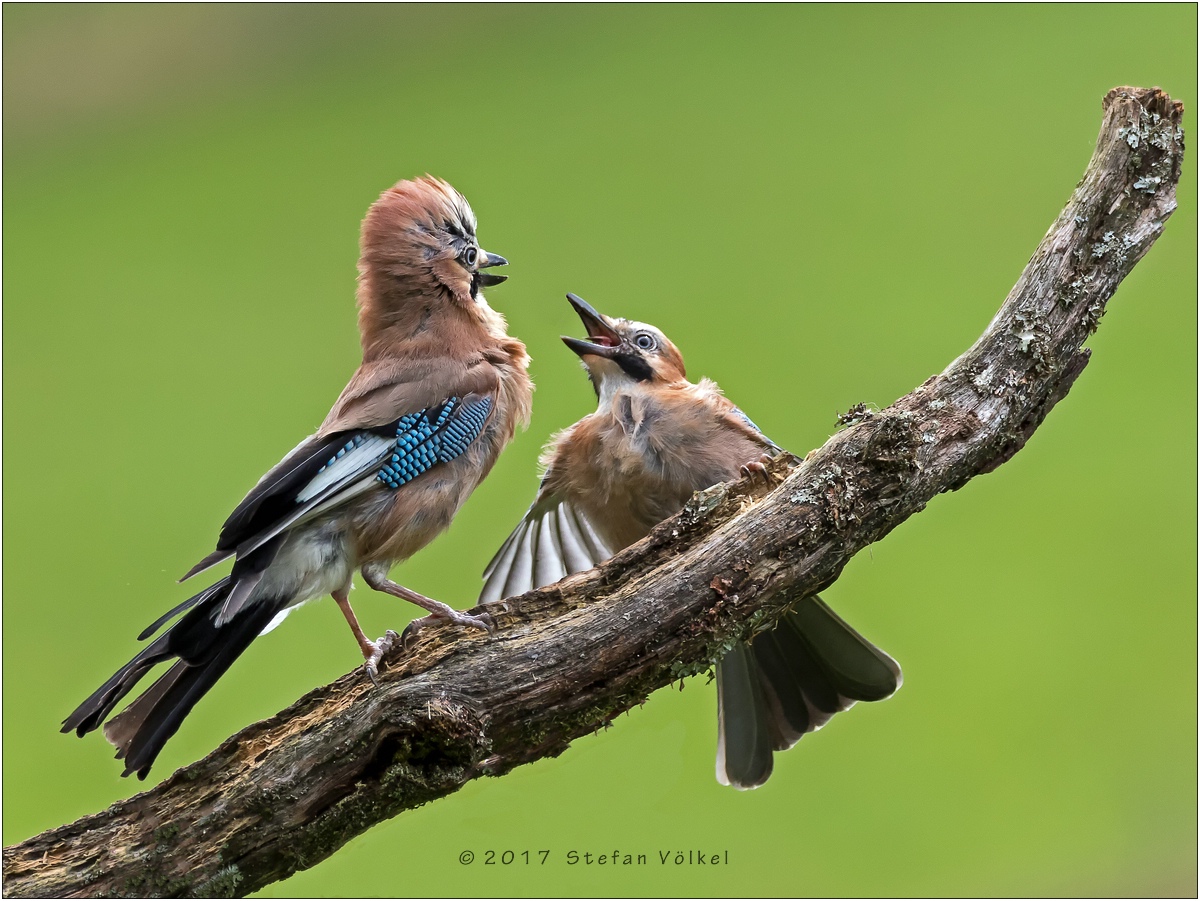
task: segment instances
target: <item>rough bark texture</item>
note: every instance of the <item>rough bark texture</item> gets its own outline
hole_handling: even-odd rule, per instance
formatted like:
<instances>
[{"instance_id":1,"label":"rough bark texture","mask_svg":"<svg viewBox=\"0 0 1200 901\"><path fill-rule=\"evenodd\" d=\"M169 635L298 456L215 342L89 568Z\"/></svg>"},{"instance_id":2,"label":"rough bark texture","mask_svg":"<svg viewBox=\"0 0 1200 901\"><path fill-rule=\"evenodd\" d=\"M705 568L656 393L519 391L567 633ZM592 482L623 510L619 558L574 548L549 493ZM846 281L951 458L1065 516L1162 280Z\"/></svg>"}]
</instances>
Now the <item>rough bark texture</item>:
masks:
<instances>
[{"instance_id":1,"label":"rough bark texture","mask_svg":"<svg viewBox=\"0 0 1200 901\"><path fill-rule=\"evenodd\" d=\"M448 794L480 775L501 775L521 764L558 753L675 679L705 671L748 630L773 619L793 600L828 587L855 553L888 533L935 497L997 467L1020 449L1089 361L1082 344L1095 328L1118 284L1152 245L1173 209L1183 152L1182 107L1157 89L1116 88L1104 98L1104 119L1095 154L1076 190L983 336L948 368L881 412L858 407L842 417L845 428L803 461L783 457L762 477L698 493L683 512L597 570L488 608L500 627L491 639L447 627L423 631L408 654L395 654L377 689L358 671L308 695L274 717L244 729L202 760L178 771L154 789L4 850L4 891L9 897L129 895L226 896L250 892L323 860L355 835L398 813Z\"/></svg>"}]
</instances>

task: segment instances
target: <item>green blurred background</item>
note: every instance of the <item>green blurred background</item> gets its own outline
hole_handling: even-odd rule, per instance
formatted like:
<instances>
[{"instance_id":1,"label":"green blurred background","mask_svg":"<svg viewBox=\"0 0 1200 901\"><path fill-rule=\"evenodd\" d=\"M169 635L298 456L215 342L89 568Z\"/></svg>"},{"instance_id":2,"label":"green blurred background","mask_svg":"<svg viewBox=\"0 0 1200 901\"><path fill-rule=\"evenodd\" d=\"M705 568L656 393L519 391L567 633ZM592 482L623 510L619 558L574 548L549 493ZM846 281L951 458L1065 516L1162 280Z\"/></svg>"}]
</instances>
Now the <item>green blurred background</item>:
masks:
<instances>
[{"instance_id":1,"label":"green blurred background","mask_svg":"<svg viewBox=\"0 0 1200 901\"><path fill-rule=\"evenodd\" d=\"M370 202L396 180L430 171L451 181L474 205L484 246L509 257L511 280L488 297L533 352L535 415L445 536L395 573L406 585L466 607L479 588L478 573L531 499L541 442L592 407L590 388L557 336L579 330L563 292L660 326L684 349L692 376L711 375L776 441L803 455L835 430L835 415L861 400L883 406L943 368L981 333L1085 168L1109 87L1158 84L1189 106L1184 128L1195 134L1195 5L911 6L50 6L4 5L4 843L80 817L145 787L122 779L105 741L58 735L60 719L136 650L135 633L190 591L173 580L211 547L223 518L256 478L317 425L359 360L353 297L358 223ZM713 781L715 691L701 679L665 692L565 753L396 818L264 895L1194 895L1196 888L1196 182L1188 159L1175 218L1120 290L1091 345L1094 362L1024 451L1004 467L931 506L850 564L826 600L904 664L905 687L888 703L859 706L782 757L764 789L739 794ZM251 649L193 714L151 773L156 780L360 661L335 604L308 606ZM411 608L360 589L355 607L371 635L403 625ZM729 850L727 868L660 867L657 850ZM648 853L647 867L568 867L567 851ZM485 850L552 850L546 866L483 866Z\"/></svg>"}]
</instances>

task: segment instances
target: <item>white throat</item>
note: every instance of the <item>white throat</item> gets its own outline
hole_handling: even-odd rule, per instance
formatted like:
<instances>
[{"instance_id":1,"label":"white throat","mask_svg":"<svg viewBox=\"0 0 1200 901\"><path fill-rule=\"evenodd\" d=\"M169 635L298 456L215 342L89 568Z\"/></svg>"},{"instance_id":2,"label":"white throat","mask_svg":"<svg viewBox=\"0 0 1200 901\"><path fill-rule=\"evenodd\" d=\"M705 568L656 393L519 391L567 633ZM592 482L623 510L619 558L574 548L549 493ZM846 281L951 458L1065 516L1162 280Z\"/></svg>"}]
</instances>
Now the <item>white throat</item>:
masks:
<instances>
[{"instance_id":1,"label":"white throat","mask_svg":"<svg viewBox=\"0 0 1200 901\"><path fill-rule=\"evenodd\" d=\"M616 397L620 394L633 388L636 384L620 367L608 360L604 360L596 365L588 367L596 383L598 392L598 400L597 411L603 411L610 409Z\"/></svg>"}]
</instances>

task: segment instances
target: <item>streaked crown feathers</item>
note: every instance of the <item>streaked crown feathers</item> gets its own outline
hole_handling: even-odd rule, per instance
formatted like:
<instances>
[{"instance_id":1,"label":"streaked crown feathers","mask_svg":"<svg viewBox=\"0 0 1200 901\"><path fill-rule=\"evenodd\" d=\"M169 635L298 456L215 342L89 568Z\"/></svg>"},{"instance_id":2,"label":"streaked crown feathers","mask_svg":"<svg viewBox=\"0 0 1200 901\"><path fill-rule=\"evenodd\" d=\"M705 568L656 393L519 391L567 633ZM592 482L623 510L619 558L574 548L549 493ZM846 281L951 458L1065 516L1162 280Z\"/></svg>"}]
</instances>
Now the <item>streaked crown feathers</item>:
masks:
<instances>
[{"instance_id":1,"label":"streaked crown feathers","mask_svg":"<svg viewBox=\"0 0 1200 901\"><path fill-rule=\"evenodd\" d=\"M388 267L398 263L406 267L431 261L435 256L454 250L454 245L476 240L477 219L466 199L445 180L427 175L416 179L401 181L385 191L369 210L362 225L361 246L362 258L360 267Z\"/></svg>"},{"instance_id":2,"label":"streaked crown feathers","mask_svg":"<svg viewBox=\"0 0 1200 901\"><path fill-rule=\"evenodd\" d=\"M502 256L481 249L476 234L477 220L467 200L446 181L429 175L399 182L385 191L369 208L361 228L358 293L359 322L364 350L368 357L390 352L398 344L428 327L444 341L471 340L461 329L478 327L498 338L506 337L504 320L483 301L481 289L501 283L507 277L486 271L508 263Z\"/></svg>"}]
</instances>

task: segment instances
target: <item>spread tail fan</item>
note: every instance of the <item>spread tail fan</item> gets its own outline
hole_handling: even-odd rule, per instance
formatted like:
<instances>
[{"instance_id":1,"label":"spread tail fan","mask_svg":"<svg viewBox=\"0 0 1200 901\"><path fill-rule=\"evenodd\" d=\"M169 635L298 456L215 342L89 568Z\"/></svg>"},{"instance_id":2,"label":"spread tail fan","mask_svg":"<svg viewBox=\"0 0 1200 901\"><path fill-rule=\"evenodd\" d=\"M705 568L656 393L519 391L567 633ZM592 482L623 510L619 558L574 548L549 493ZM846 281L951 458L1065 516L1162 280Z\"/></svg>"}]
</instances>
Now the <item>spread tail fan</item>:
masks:
<instances>
[{"instance_id":1,"label":"spread tail fan","mask_svg":"<svg viewBox=\"0 0 1200 901\"><path fill-rule=\"evenodd\" d=\"M755 788L767 780L772 771L772 752L791 748L803 735L820 728L835 715L859 701L879 701L892 695L902 684L901 669L894 659L862 637L816 596L801 600L795 609L783 615L775 628L757 635L749 642L737 645L717 666L719 732L717 766L717 781L742 789Z\"/></svg>"}]
</instances>

